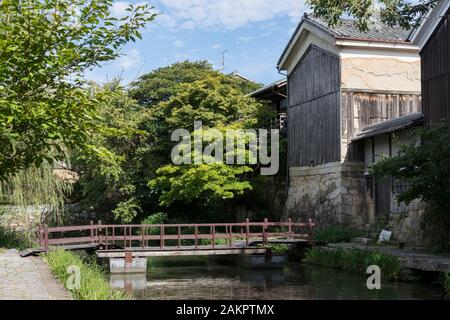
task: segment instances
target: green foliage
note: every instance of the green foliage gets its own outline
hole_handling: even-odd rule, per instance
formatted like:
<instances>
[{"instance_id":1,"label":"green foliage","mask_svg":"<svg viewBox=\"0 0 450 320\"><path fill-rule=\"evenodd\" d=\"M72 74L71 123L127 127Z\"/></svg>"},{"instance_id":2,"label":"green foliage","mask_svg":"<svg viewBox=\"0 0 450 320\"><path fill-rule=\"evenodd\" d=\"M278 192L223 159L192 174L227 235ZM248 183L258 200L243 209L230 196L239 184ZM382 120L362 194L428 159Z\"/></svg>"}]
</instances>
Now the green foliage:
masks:
<instances>
[{"instance_id":1,"label":"green foliage","mask_svg":"<svg viewBox=\"0 0 450 320\"><path fill-rule=\"evenodd\" d=\"M136 154L136 149L147 137L147 133L138 128L140 122L147 117L148 113L132 99L128 97L128 92L121 86L117 80L113 80L102 87L93 86L92 90L96 96L103 97L97 108L103 126L109 130L91 136L90 144L102 149L109 150L111 157L102 157L95 153L85 151L73 153L71 157L71 162L74 170L81 173L79 185L79 196L87 205L108 210L117 207L116 211L117 217L125 222L129 222L141 212L139 201L136 197L137 189L135 181L141 175L139 171L145 163L142 163Z\"/></svg>"},{"instance_id":2,"label":"green foliage","mask_svg":"<svg viewBox=\"0 0 450 320\"><path fill-rule=\"evenodd\" d=\"M19 210L19 214L26 215L29 206L40 206L44 205L46 210L52 214L47 217L42 216L42 219L47 218L49 222L61 223L63 214L66 197L72 192L73 188L71 182L57 177L54 173L52 165L45 161L37 168L33 166L27 169L22 170L9 177L8 181L0 181L0 201L15 206L14 210Z\"/></svg>"},{"instance_id":3,"label":"green foliage","mask_svg":"<svg viewBox=\"0 0 450 320\"><path fill-rule=\"evenodd\" d=\"M87 143L92 134L102 130L96 115L97 102L84 87L83 72L118 57L120 49L127 43L140 37L140 31L146 23L154 18L147 5L130 6L127 18L115 19L111 13L112 0L80 0L76 1L40 0L5 0L0 3L1 16L0 21L0 146L0 180L32 165L38 167L45 161L51 163L56 159L64 159L67 149L80 148L97 152L98 150Z\"/></svg>"},{"instance_id":4,"label":"green foliage","mask_svg":"<svg viewBox=\"0 0 450 320\"><path fill-rule=\"evenodd\" d=\"M371 18L379 16L381 21L391 26L400 25L402 28L409 29L417 25L425 14L434 7L438 0L419 0L415 1L399 0L336 0L332 1L326 0L307 0L307 4L312 8L315 15L323 17L328 21L331 26L339 25L342 15L348 15L356 19L357 24L360 29L365 30L369 28L371 22Z\"/></svg>"},{"instance_id":5,"label":"green foliage","mask_svg":"<svg viewBox=\"0 0 450 320\"><path fill-rule=\"evenodd\" d=\"M375 164L372 169L375 176L381 179L387 177L391 177L405 182L408 186L407 190L403 193L399 195L398 200L403 201L408 204L417 199L428 202L429 204L429 211L428 218L432 223L434 230L433 235L437 237L437 241L442 250L448 250L450 247L450 213L447 203L450 198L450 168L447 163L450 158L450 126L445 124L427 128L422 128L413 134L421 138L422 144L406 144L401 146L398 155L393 157L384 159Z\"/></svg>"},{"instance_id":6,"label":"green foliage","mask_svg":"<svg viewBox=\"0 0 450 320\"><path fill-rule=\"evenodd\" d=\"M271 249L273 254L285 254L288 252L289 248L289 246L285 244L267 244L269 245L264 245L264 247L267 247Z\"/></svg>"},{"instance_id":7,"label":"green foliage","mask_svg":"<svg viewBox=\"0 0 450 320\"><path fill-rule=\"evenodd\" d=\"M328 267L337 268L364 276L369 266L376 265L381 268L383 277L387 279L395 280L399 278L401 269L398 258L387 254L363 251L354 249L346 249L326 250L319 247L314 247L306 252L303 262L307 264Z\"/></svg>"},{"instance_id":8,"label":"green foliage","mask_svg":"<svg viewBox=\"0 0 450 320\"><path fill-rule=\"evenodd\" d=\"M187 166L179 166L171 165L160 168L157 172L159 176L155 179L150 181L149 186L153 188L161 189L160 205L165 206L169 206L177 201L181 201L189 203L197 199L203 199L208 202L220 199L231 199L237 196L243 195L246 190L251 190L251 185L249 181L242 181L238 178L245 173L252 172L251 168L243 166L230 166L223 164L215 163L217 164L206 164Z\"/></svg>"},{"instance_id":9,"label":"green foliage","mask_svg":"<svg viewBox=\"0 0 450 320\"><path fill-rule=\"evenodd\" d=\"M124 223L128 223L132 222L135 217L140 213L141 209L139 205L139 204L135 198L131 198L127 200L119 203L118 203L116 208L112 211L117 219L124 222Z\"/></svg>"},{"instance_id":10,"label":"green foliage","mask_svg":"<svg viewBox=\"0 0 450 320\"><path fill-rule=\"evenodd\" d=\"M0 227L0 248L13 249L23 250L28 248L32 248L34 246L34 242L31 236L28 232L18 232L7 229L3 227Z\"/></svg>"},{"instance_id":11,"label":"green foliage","mask_svg":"<svg viewBox=\"0 0 450 320\"><path fill-rule=\"evenodd\" d=\"M209 129L219 129L224 133L229 128L250 128L256 125L258 120L257 115L259 110L264 109L264 106L226 83L224 76L210 77L197 81L191 84L181 84L181 91L166 102L160 104L160 110L166 123L166 128L170 130L181 128L189 128L193 131L194 121L201 120L205 131ZM169 206L178 201L189 203L195 200L199 200L208 203L218 200L231 199L244 194L246 190L253 189L248 179L243 178L245 174L251 173L253 169L247 166L240 166L228 165L211 161L211 164L198 164L178 166L168 165L157 169L157 177L149 182L149 188L158 190L161 194L160 199L160 205ZM199 156L196 152L186 151L191 160ZM234 152L237 154L246 151L235 148ZM206 134L205 142L211 142ZM195 140L195 131L191 140Z\"/></svg>"},{"instance_id":12,"label":"green foliage","mask_svg":"<svg viewBox=\"0 0 450 320\"><path fill-rule=\"evenodd\" d=\"M449 268L448 272L442 274L442 281L445 289L447 293L447 298L450 299L450 270Z\"/></svg>"},{"instance_id":13,"label":"green foliage","mask_svg":"<svg viewBox=\"0 0 450 320\"><path fill-rule=\"evenodd\" d=\"M315 240L320 243L333 243L348 242L352 239L361 236L362 232L358 230L344 226L340 225L333 225L328 227L318 228L315 232Z\"/></svg>"},{"instance_id":14,"label":"green foliage","mask_svg":"<svg viewBox=\"0 0 450 320\"><path fill-rule=\"evenodd\" d=\"M205 62L191 62L185 61L163 68L158 69L142 77L131 87L130 94L116 82L91 89L96 96L100 95L102 99L98 106L103 126L114 130L93 136L90 143L111 151L115 156L113 161L104 161L93 154L80 153L72 156L72 163L77 172L82 172L79 187L79 196L87 204L99 210L114 211L116 220L126 222L139 221L146 217L146 212L156 212L160 210L160 202L171 207L163 210L170 212L171 218L176 218L181 206L184 220L195 210L196 220L204 213L206 200L215 205L213 209L220 207L220 201L238 196L251 187L246 180L250 171L249 167L217 166L190 166L176 167L172 165L171 152L176 143L170 141L173 129L184 128L192 131L194 120L202 120L205 130L214 127L224 132L227 128L238 129L255 126L260 119L268 116L267 106L259 103L244 94L260 86L229 75L224 75L214 70ZM192 186L194 181L200 182L192 191L187 190L175 180L185 180L188 185ZM210 137L205 137L204 143L211 143Z\"/></svg>"},{"instance_id":15,"label":"green foliage","mask_svg":"<svg viewBox=\"0 0 450 320\"><path fill-rule=\"evenodd\" d=\"M106 279L106 275L104 271L95 261L96 260L87 261L74 253L62 250L57 250L46 253L43 257L50 267L51 271L72 295L74 299L81 300L127 300L132 298L121 290L112 289ZM67 287L67 281L70 275L67 271L69 266L76 266L80 268L81 276L79 289L71 289Z\"/></svg>"},{"instance_id":16,"label":"green foliage","mask_svg":"<svg viewBox=\"0 0 450 320\"><path fill-rule=\"evenodd\" d=\"M167 214L162 212L158 212L149 216L142 221L141 224L147 225L151 225L164 224L168 222L168 216ZM148 234L159 234L160 232L160 228L148 228Z\"/></svg>"},{"instance_id":17,"label":"green foliage","mask_svg":"<svg viewBox=\"0 0 450 320\"><path fill-rule=\"evenodd\" d=\"M176 63L166 67L159 68L151 72L140 77L138 81L134 82L130 90L131 97L135 99L142 105L152 107L156 107L159 103L168 101L173 96L182 91L181 84L186 84L205 79L206 77L211 76L217 77L221 75L219 72L213 70L211 64L206 61L185 61ZM261 87L262 85L228 76L224 78L226 82L245 94L249 93Z\"/></svg>"}]
</instances>

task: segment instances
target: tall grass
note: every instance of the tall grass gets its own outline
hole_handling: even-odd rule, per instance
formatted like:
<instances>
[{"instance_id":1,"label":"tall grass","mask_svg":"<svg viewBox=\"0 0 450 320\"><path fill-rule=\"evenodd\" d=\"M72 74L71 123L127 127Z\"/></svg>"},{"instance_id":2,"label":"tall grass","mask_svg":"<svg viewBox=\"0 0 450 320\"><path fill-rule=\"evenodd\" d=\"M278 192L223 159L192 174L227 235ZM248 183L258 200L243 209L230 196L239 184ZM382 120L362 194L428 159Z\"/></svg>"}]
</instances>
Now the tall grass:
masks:
<instances>
[{"instance_id":1,"label":"tall grass","mask_svg":"<svg viewBox=\"0 0 450 320\"><path fill-rule=\"evenodd\" d=\"M26 232L16 232L0 226L0 248L10 249L14 249L23 250L34 246L34 243L32 239L31 235Z\"/></svg>"},{"instance_id":2,"label":"tall grass","mask_svg":"<svg viewBox=\"0 0 450 320\"><path fill-rule=\"evenodd\" d=\"M56 250L48 253L43 256L44 260L49 264L52 272L56 277L72 295L74 299L81 300L126 300L132 298L127 294L121 290L111 288L106 278L104 270L94 261L88 261L75 254L74 253L62 250ZM70 289L67 284L67 281L70 275L67 271L68 266L78 266L80 269L81 280L80 278L80 288Z\"/></svg>"},{"instance_id":3,"label":"tall grass","mask_svg":"<svg viewBox=\"0 0 450 320\"><path fill-rule=\"evenodd\" d=\"M314 247L306 252L305 256L303 261L307 264L329 267L341 269L347 271L361 275L365 275L368 267L375 264L381 268L383 277L387 279L394 280L399 279L401 268L398 258L387 254L363 251L354 249L325 250L318 247Z\"/></svg>"}]
</instances>

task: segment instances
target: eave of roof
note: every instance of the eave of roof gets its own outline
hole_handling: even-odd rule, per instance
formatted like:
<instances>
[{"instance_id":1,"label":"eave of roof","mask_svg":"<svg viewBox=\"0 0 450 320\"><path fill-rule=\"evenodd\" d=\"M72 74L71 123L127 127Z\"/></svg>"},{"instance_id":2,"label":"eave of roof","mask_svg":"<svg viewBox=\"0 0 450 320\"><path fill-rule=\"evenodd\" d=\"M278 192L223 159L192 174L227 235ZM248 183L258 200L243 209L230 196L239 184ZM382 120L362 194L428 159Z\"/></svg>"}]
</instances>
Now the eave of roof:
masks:
<instances>
[{"instance_id":1,"label":"eave of roof","mask_svg":"<svg viewBox=\"0 0 450 320\"><path fill-rule=\"evenodd\" d=\"M364 128L352 141L358 141L374 137L379 135L391 133L406 129L417 126L423 123L424 119L424 115L421 113L414 113L405 116L389 120Z\"/></svg>"},{"instance_id":2,"label":"eave of roof","mask_svg":"<svg viewBox=\"0 0 450 320\"><path fill-rule=\"evenodd\" d=\"M281 79L277 81L276 81L261 88L247 95L253 97L263 93L268 92L274 89L277 89L287 84L287 79Z\"/></svg>"},{"instance_id":3,"label":"eave of roof","mask_svg":"<svg viewBox=\"0 0 450 320\"><path fill-rule=\"evenodd\" d=\"M283 69L283 65L287 57L290 53L291 47L298 37L298 34L304 24L307 23L312 26L325 33L335 40L350 41L356 41L368 43L375 43L395 45L395 44L399 45L412 46L411 42L408 39L408 34L399 28L393 29L389 39L386 35L382 40L383 33L376 34L380 38L363 36L359 37L349 35L352 34L356 35L363 32L358 31L352 32L349 28L349 26L343 27L341 31L336 28L332 28L325 26L323 21L319 22L318 18L311 17L305 13L299 23L277 62L277 67L279 70ZM351 20L345 20L348 24ZM397 35L400 39L394 39ZM369 35L374 33L372 31ZM347 35L343 34L347 32Z\"/></svg>"},{"instance_id":4,"label":"eave of roof","mask_svg":"<svg viewBox=\"0 0 450 320\"><path fill-rule=\"evenodd\" d=\"M420 25L413 30L409 35L408 40L422 48L427 44L428 40L434 32L436 28L440 25L441 21L445 18L445 14L450 10L450 1L444 1L439 1L434 8L427 13L422 19Z\"/></svg>"}]
</instances>

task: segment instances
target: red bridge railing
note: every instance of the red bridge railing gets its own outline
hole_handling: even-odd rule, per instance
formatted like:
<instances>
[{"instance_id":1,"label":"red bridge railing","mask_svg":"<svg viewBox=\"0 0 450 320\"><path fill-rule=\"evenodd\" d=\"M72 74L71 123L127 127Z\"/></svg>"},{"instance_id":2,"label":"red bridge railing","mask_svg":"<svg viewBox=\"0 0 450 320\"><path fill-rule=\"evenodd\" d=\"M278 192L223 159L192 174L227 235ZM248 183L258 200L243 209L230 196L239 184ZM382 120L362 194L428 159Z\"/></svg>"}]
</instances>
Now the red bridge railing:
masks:
<instances>
[{"instance_id":1,"label":"red bridge railing","mask_svg":"<svg viewBox=\"0 0 450 320\"><path fill-rule=\"evenodd\" d=\"M194 242L190 245L196 248L203 247L216 247L218 241L231 247L233 240L245 240L247 247L251 240L261 239L263 244L267 244L269 238L280 237L295 239L303 239L313 242L315 224L311 219L306 223L295 223L290 219L286 222L269 222L267 218L262 222L251 222L247 219L242 223L217 223L195 224L157 224L147 225L143 224L129 225L105 225L100 222L95 224L91 221L90 225L80 226L54 227L50 228L46 225L39 225L39 240L41 247L48 251L50 246L66 246L86 244L101 246L107 249L111 247L119 247L125 249L141 249L158 247L165 248L169 242L171 247L182 248L188 242Z\"/></svg>"}]
</instances>

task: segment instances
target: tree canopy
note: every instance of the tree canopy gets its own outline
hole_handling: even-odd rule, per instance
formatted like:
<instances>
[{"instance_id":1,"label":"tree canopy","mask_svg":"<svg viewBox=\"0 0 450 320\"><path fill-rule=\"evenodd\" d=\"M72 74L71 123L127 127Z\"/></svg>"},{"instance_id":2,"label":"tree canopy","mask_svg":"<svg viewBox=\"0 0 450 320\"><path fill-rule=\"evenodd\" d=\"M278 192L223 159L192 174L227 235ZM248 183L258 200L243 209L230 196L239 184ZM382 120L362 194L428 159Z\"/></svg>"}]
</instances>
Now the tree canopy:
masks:
<instances>
[{"instance_id":1,"label":"tree canopy","mask_svg":"<svg viewBox=\"0 0 450 320\"><path fill-rule=\"evenodd\" d=\"M176 211L177 206L184 206L188 203L195 207L200 201L212 203L216 200L221 201L237 196L250 189L247 172L252 171L249 167L227 166L173 166L171 152L176 143L171 141L171 135L174 129L182 128L193 131L193 125L196 120L202 121L205 128L217 128L222 131L229 127L242 128L254 126L258 120L266 115L266 107L245 95L250 91L261 86L230 75L224 75L214 70L208 63L200 61L185 61L152 71L133 83L129 91L116 83L94 88L95 95L105 97L99 105L99 110L103 125L115 130L106 134L93 135L90 143L112 151L116 157L106 161L91 153L74 154L72 162L76 171L81 173L80 186L81 199L99 210L112 211L117 220L127 222L146 217L152 213L161 211L160 205L167 206L169 210ZM185 207L180 214L189 214ZM211 179L209 184L203 183L206 178ZM195 183L196 189L187 190Z\"/></svg>"},{"instance_id":2,"label":"tree canopy","mask_svg":"<svg viewBox=\"0 0 450 320\"><path fill-rule=\"evenodd\" d=\"M171 65L157 69L140 77L139 80L133 83L130 90L130 95L142 105L149 106L155 106L162 102L168 101L170 97L178 93L181 88L179 85L185 83L191 83L195 81L205 79L208 75L213 76L220 76L220 72L212 70L212 65L206 61L185 61L175 63ZM260 84L255 83L236 78L230 76L222 79L222 80L235 88L240 90L244 93L249 93L261 87Z\"/></svg>"},{"instance_id":3,"label":"tree canopy","mask_svg":"<svg viewBox=\"0 0 450 320\"><path fill-rule=\"evenodd\" d=\"M410 29L416 25L426 13L434 7L439 0L417 0L415 1L403 0L312 0L307 0L307 4L312 8L315 15L325 18L331 26L340 24L342 16L347 15L356 19L358 27L363 30L367 30L370 24L371 18L379 18L386 24L391 26L398 25L406 29Z\"/></svg>"},{"instance_id":4,"label":"tree canopy","mask_svg":"<svg viewBox=\"0 0 450 320\"><path fill-rule=\"evenodd\" d=\"M48 0L2 0L0 4L0 143L0 181L8 176L33 165L37 167L45 161L51 163L56 159L63 158L68 149L84 148L93 151L101 151L86 143L95 132L101 129L95 109L98 102L85 87L83 76L84 71L97 66L101 63L115 59L123 45L140 37L140 31L154 16L147 5L129 6L127 16L117 19L111 13L112 0L72 0L68 1Z\"/></svg>"}]
</instances>

